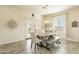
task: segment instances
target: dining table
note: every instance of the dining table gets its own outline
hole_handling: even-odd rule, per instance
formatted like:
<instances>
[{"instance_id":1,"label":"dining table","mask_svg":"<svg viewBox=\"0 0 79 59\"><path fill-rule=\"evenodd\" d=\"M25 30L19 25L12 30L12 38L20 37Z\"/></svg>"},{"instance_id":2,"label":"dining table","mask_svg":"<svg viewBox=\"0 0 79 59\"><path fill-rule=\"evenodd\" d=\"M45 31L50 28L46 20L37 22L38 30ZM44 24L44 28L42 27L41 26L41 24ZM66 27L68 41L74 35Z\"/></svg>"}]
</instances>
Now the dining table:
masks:
<instances>
[{"instance_id":1,"label":"dining table","mask_svg":"<svg viewBox=\"0 0 79 59\"><path fill-rule=\"evenodd\" d=\"M56 36L56 34L54 32L53 34L47 35L37 35L37 37L40 41L41 40L39 44L38 45L46 48L50 50L49 46L55 43L56 44L60 44L60 41L61 37Z\"/></svg>"}]
</instances>

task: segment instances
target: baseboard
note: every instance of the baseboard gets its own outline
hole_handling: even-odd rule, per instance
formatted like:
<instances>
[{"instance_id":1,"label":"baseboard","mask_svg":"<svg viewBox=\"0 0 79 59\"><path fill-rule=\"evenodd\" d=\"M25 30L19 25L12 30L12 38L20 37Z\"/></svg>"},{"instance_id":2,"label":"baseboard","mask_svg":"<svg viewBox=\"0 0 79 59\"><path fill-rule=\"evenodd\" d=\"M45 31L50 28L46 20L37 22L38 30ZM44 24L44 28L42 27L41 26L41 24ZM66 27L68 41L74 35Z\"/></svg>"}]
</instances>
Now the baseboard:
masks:
<instances>
[{"instance_id":1,"label":"baseboard","mask_svg":"<svg viewBox=\"0 0 79 59\"><path fill-rule=\"evenodd\" d=\"M64 39L67 40L72 41L79 42L78 40L76 40L69 38Z\"/></svg>"}]
</instances>

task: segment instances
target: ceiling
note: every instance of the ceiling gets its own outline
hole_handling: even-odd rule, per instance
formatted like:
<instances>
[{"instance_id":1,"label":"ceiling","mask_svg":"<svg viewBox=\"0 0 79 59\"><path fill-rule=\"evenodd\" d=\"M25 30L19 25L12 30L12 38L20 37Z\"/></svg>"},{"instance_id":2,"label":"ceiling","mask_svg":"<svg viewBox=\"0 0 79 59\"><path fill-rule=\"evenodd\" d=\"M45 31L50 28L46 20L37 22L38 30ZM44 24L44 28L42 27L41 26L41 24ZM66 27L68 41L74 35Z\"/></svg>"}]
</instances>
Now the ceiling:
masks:
<instances>
[{"instance_id":1,"label":"ceiling","mask_svg":"<svg viewBox=\"0 0 79 59\"><path fill-rule=\"evenodd\" d=\"M75 7L75 5L22 5L18 6L18 7L30 10L33 12L36 12L42 14L40 15L45 15L54 13L66 10L70 8Z\"/></svg>"}]
</instances>

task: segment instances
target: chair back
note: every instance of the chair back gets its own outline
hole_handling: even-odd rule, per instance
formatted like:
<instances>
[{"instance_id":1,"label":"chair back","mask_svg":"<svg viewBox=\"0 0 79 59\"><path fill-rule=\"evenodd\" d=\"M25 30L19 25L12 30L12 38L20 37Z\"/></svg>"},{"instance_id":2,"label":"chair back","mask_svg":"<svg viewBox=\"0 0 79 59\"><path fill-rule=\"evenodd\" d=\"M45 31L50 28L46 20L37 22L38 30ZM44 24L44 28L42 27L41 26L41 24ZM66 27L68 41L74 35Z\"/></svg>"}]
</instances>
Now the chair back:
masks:
<instances>
[{"instance_id":1,"label":"chair back","mask_svg":"<svg viewBox=\"0 0 79 59\"><path fill-rule=\"evenodd\" d=\"M35 32L31 32L31 38L33 43L37 42L36 41L36 37Z\"/></svg>"}]
</instances>

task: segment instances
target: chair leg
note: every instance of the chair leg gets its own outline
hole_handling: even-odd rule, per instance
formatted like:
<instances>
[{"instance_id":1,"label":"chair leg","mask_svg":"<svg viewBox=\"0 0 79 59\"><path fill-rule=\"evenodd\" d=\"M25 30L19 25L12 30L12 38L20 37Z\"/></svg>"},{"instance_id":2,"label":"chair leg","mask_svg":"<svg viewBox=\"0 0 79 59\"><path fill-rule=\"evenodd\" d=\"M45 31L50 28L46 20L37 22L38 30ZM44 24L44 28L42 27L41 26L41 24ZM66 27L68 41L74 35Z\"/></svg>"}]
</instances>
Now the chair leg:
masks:
<instances>
[{"instance_id":1,"label":"chair leg","mask_svg":"<svg viewBox=\"0 0 79 59\"><path fill-rule=\"evenodd\" d=\"M35 44L34 50L35 48L35 53L37 53L37 44Z\"/></svg>"},{"instance_id":2,"label":"chair leg","mask_svg":"<svg viewBox=\"0 0 79 59\"><path fill-rule=\"evenodd\" d=\"M32 47L32 41L31 43L31 49Z\"/></svg>"},{"instance_id":3,"label":"chair leg","mask_svg":"<svg viewBox=\"0 0 79 59\"><path fill-rule=\"evenodd\" d=\"M36 43L35 45L35 51L36 49Z\"/></svg>"}]
</instances>

